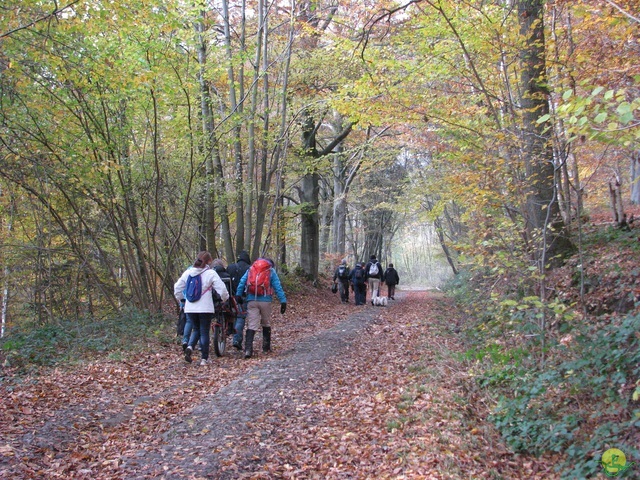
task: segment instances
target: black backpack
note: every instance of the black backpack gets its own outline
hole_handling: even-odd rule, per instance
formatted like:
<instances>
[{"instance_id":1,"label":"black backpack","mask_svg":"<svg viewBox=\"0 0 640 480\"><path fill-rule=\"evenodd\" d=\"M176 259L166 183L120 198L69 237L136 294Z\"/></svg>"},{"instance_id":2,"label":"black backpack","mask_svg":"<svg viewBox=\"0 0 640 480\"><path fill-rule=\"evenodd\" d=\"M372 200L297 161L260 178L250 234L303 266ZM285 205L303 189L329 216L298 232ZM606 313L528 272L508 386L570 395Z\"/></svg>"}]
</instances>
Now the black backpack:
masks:
<instances>
[{"instance_id":1,"label":"black backpack","mask_svg":"<svg viewBox=\"0 0 640 480\"><path fill-rule=\"evenodd\" d=\"M362 284L364 281L364 270L361 268L355 270L354 279L356 284Z\"/></svg>"},{"instance_id":2,"label":"black backpack","mask_svg":"<svg viewBox=\"0 0 640 480\"><path fill-rule=\"evenodd\" d=\"M227 267L227 271L231 277L232 281L232 286L233 292L230 292L231 294L236 293L235 291L241 279L250 267L250 265L244 262L240 263L235 263L231 264Z\"/></svg>"}]
</instances>

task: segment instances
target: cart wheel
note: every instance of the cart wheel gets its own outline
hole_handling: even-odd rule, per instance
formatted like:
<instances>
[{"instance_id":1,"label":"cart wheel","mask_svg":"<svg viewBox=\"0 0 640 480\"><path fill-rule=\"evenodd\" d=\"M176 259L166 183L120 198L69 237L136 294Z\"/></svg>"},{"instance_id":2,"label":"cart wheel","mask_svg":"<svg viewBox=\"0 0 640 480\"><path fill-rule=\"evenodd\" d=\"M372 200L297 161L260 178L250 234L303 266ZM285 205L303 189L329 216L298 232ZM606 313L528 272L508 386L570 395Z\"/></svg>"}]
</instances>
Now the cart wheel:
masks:
<instances>
[{"instance_id":1,"label":"cart wheel","mask_svg":"<svg viewBox=\"0 0 640 480\"><path fill-rule=\"evenodd\" d=\"M224 355L226 348L226 334L223 330L223 327L218 323L216 323L213 328L213 341L214 351L216 356L220 357Z\"/></svg>"}]
</instances>

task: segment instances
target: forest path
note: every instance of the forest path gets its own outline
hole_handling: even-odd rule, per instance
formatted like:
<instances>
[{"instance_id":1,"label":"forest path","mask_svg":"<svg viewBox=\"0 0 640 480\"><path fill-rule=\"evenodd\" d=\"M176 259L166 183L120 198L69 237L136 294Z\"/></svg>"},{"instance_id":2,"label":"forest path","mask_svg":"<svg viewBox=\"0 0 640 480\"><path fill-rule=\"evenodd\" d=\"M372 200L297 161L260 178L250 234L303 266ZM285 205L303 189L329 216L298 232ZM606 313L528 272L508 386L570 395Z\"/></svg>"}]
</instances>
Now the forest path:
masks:
<instances>
[{"instance_id":1,"label":"forest path","mask_svg":"<svg viewBox=\"0 0 640 480\"><path fill-rule=\"evenodd\" d=\"M302 339L287 351L266 358L212 395L200 397L199 393L194 393L194 398L198 403L194 409L165 433L166 443L157 450L139 451L123 468L132 471L130 478L140 478L141 474L154 478L165 471L168 478L186 478L190 475L208 478L238 478L239 474L253 471L269 459L253 448L243 448L247 437L259 439L270 434L259 426L262 418L279 418L283 416L298 416L299 409L309 394L320 397L323 384L318 384L318 379L331 377L331 359L348 357L350 348L380 313L371 307L363 309L349 316L347 320L316 335ZM257 338L254 350L261 350L261 339Z\"/></svg>"},{"instance_id":2,"label":"forest path","mask_svg":"<svg viewBox=\"0 0 640 480\"><path fill-rule=\"evenodd\" d=\"M311 291L291 298L286 317L274 316L273 331L274 353L262 355L259 335L255 344L258 355L247 361L235 349L206 368L183 362L178 345L166 345L154 353L140 354L124 361L100 361L66 370L54 370L45 377L30 379L5 391L10 396L0 420L0 478L184 479L367 478L553 478L552 467L541 460L513 455L504 448L493 428L481 419L487 410L480 391L456 358L464 350L455 331L456 310L441 294L421 291L400 292L389 307L343 305L329 292Z\"/></svg>"}]
</instances>

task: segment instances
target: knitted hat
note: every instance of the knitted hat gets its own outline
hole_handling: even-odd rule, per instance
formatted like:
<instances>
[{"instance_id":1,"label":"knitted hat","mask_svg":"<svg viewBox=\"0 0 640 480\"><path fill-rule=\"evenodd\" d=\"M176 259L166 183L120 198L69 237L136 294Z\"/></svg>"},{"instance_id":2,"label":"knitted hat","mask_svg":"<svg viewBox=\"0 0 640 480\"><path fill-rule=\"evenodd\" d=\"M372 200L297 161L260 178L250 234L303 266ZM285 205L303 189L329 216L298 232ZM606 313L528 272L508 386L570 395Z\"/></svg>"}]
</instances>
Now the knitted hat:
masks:
<instances>
[{"instance_id":1,"label":"knitted hat","mask_svg":"<svg viewBox=\"0 0 640 480\"><path fill-rule=\"evenodd\" d=\"M212 267L219 267L226 268L223 260L218 258L215 258L212 263Z\"/></svg>"}]
</instances>

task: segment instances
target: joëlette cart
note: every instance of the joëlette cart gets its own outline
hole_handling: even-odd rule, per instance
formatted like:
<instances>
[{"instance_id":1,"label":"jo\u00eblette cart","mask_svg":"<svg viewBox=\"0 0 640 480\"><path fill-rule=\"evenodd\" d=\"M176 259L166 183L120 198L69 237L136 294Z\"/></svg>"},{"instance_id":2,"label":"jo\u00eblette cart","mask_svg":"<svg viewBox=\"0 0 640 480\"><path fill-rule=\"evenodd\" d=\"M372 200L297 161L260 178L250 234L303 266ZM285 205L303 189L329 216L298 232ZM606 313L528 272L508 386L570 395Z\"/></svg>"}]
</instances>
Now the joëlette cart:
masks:
<instances>
[{"instance_id":1,"label":"jo\u00eblette cart","mask_svg":"<svg viewBox=\"0 0 640 480\"><path fill-rule=\"evenodd\" d=\"M238 314L246 313L243 309L244 305L238 303L233 293L232 283L230 278L222 278L221 280L224 282L230 295L228 300L223 302L214 295L215 312L212 324L213 336L213 345L215 354L219 357L223 356L226 350L227 340L228 336L235 334L235 321Z\"/></svg>"}]
</instances>

